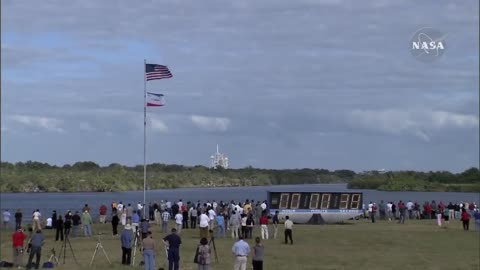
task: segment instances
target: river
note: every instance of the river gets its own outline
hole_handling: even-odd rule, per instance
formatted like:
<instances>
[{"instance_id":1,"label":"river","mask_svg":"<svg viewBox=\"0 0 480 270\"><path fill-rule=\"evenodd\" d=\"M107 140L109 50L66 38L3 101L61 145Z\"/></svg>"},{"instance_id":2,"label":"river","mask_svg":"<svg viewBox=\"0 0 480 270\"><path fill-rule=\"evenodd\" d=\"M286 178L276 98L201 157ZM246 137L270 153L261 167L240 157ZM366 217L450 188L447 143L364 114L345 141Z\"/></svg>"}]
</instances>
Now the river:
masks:
<instances>
[{"instance_id":1,"label":"river","mask_svg":"<svg viewBox=\"0 0 480 270\"><path fill-rule=\"evenodd\" d=\"M310 184L306 185L288 185L266 186L242 187L185 188L158 190L148 190L146 194L147 202L165 200L177 201L181 199L185 202L190 201L205 200L228 201L233 200L242 202L246 199L265 200L267 196L267 191L320 191L341 192L347 191L351 192L358 191L364 193L364 203L371 201L379 202L381 200L388 201L411 200L421 204L425 201L435 200L437 202L443 201L444 203L465 201L478 203L480 199L480 193L442 192L391 192L371 190L357 190L347 189L346 184ZM97 216L100 204L105 204L109 207L112 201L130 203L135 206L137 202L143 201L143 191L130 191L126 192L103 192L67 193L0 193L0 205L2 212L7 208L12 214L20 208L26 217L37 208L46 216L50 216L54 209L59 213L64 213L68 210L81 210L85 203L91 207L93 216Z\"/></svg>"}]
</instances>

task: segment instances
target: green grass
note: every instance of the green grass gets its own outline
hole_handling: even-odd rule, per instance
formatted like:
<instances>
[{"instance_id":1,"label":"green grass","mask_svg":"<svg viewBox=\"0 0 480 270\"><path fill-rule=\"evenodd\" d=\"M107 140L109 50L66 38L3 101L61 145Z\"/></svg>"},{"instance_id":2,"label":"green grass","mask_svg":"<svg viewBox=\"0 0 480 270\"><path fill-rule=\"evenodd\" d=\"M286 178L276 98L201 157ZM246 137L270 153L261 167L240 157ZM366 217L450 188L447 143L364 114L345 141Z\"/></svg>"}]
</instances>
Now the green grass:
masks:
<instances>
[{"instance_id":1,"label":"green grass","mask_svg":"<svg viewBox=\"0 0 480 270\"><path fill-rule=\"evenodd\" d=\"M283 229L279 229L278 239L264 240L265 250L264 269L297 269L301 270L338 269L419 269L423 270L434 269L447 269L476 270L480 268L479 260L480 252L480 234L474 231L464 232L459 221L451 221L447 228L438 228L433 221L408 221L404 226L393 222L381 221L374 224L364 220L360 220L341 225L295 225L293 234L294 238L294 245L286 245L282 243ZM64 259L60 256L60 265L55 269L131 269L120 264L121 258L120 240L111 236L111 225L94 225L94 233L102 232L101 241L112 263L109 266L102 252L97 253L93 266L88 267L97 243L95 238L84 238L70 239L79 264L75 264L69 248L67 249L66 264L62 265ZM181 247L181 269L196 269L193 259L195 248L199 240L198 230L183 230L181 235L183 243ZM234 258L231 253L232 239L214 239L220 262L212 264L212 269L232 269ZM1 231L1 260L12 261L11 232ZM49 258L51 248L60 249L60 243L54 241L53 231L45 231L47 240L43 250L42 263ZM167 267L163 244L158 244L156 267ZM158 241L163 236L159 231L159 226L153 225L154 238ZM258 236L260 232L257 227L253 234ZM141 255L137 253L137 262L141 260ZM144 269L137 265L135 269ZM25 255L24 262L28 261ZM475 222L471 222L472 228ZM252 244L252 240L247 241Z\"/></svg>"}]
</instances>

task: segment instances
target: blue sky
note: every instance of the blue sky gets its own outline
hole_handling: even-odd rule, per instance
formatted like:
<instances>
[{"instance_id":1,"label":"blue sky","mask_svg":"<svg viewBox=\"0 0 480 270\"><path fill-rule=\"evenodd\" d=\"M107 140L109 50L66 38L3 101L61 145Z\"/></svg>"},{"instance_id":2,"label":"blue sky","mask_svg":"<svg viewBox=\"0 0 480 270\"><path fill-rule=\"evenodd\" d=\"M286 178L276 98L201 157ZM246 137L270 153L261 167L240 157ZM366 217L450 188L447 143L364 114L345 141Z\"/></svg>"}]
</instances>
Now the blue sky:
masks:
<instances>
[{"instance_id":1,"label":"blue sky","mask_svg":"<svg viewBox=\"0 0 480 270\"><path fill-rule=\"evenodd\" d=\"M105 165L115 162L130 165L143 164L143 61L168 65L173 74L173 79L148 81L148 91L165 94L167 106L148 110L148 162L207 165L217 143L228 156L232 167L301 168L351 169L359 171L385 168L389 170L441 170L460 171L479 164L479 70L478 1L425 1L417 2L374 0L224 1L217 0L197 1L73 1L68 6L59 1L2 0L1 32L2 74L2 159L11 162L31 160L60 164L89 160ZM421 27L432 27L445 34L447 47L441 58L431 63L423 63L414 58L409 50L411 36Z\"/></svg>"}]
</instances>

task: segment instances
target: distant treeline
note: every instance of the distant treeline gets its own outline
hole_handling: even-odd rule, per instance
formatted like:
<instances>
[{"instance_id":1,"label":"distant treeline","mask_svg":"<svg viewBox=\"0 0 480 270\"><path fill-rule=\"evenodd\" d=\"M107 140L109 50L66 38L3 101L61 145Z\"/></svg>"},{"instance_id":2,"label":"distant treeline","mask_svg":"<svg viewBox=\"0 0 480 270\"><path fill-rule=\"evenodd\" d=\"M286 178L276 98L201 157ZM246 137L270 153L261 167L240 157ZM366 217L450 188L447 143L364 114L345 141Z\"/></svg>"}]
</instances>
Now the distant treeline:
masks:
<instances>
[{"instance_id":1,"label":"distant treeline","mask_svg":"<svg viewBox=\"0 0 480 270\"><path fill-rule=\"evenodd\" d=\"M380 173L376 171L357 173L351 170L301 169L290 169L278 170L247 167L239 169L211 169L204 166L193 166L171 165L155 163L147 165L147 189L154 189L188 187L272 185L291 184L342 183L348 183L348 187L352 188L411 191L480 191L480 176L478 168L471 168L459 174L455 174L448 172L423 172L405 171ZM115 163L102 167L92 161L78 162L72 165L58 166L32 161L14 163L4 162L0 164L1 192L71 192L143 190L143 165L131 167L125 166Z\"/></svg>"}]
</instances>

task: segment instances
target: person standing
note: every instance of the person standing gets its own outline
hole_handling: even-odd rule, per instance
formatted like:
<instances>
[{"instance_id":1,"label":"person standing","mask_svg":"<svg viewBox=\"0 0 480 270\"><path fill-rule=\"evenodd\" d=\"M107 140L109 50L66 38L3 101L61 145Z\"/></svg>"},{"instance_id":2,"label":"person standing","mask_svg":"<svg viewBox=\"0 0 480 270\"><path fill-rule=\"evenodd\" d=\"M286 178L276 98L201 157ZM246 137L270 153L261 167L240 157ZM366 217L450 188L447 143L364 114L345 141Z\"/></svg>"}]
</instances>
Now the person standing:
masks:
<instances>
[{"instance_id":1,"label":"person standing","mask_svg":"<svg viewBox=\"0 0 480 270\"><path fill-rule=\"evenodd\" d=\"M190 224L190 228L192 229L196 229L197 219L198 212L197 211L196 207L193 205L189 210Z\"/></svg>"},{"instance_id":2,"label":"person standing","mask_svg":"<svg viewBox=\"0 0 480 270\"><path fill-rule=\"evenodd\" d=\"M22 221L23 215L21 211L21 209L17 209L17 210L14 216L15 218L16 225L15 228L17 229L21 227L22 225Z\"/></svg>"},{"instance_id":3,"label":"person standing","mask_svg":"<svg viewBox=\"0 0 480 270\"><path fill-rule=\"evenodd\" d=\"M277 210L274 215L272 219L272 221L274 229L274 239L278 238L277 237L279 221L278 214L279 216L279 211Z\"/></svg>"},{"instance_id":4,"label":"person standing","mask_svg":"<svg viewBox=\"0 0 480 270\"><path fill-rule=\"evenodd\" d=\"M140 218L143 218L148 219L143 212L145 210L143 210L144 208L144 204L139 201L137 204L137 210L136 208L138 215L139 213Z\"/></svg>"},{"instance_id":5,"label":"person standing","mask_svg":"<svg viewBox=\"0 0 480 270\"><path fill-rule=\"evenodd\" d=\"M40 209L36 209L33 213L32 218L32 231L34 231L41 230L41 214L39 210Z\"/></svg>"},{"instance_id":6,"label":"person standing","mask_svg":"<svg viewBox=\"0 0 480 270\"><path fill-rule=\"evenodd\" d=\"M61 242L62 241L64 240L64 221L62 215L59 215L57 220L56 223L56 234L55 241L58 241L60 237Z\"/></svg>"},{"instance_id":7,"label":"person standing","mask_svg":"<svg viewBox=\"0 0 480 270\"><path fill-rule=\"evenodd\" d=\"M138 211L134 210L132 216L132 221L131 225L134 236L135 235L139 229L140 223L140 215L136 212Z\"/></svg>"},{"instance_id":8,"label":"person standing","mask_svg":"<svg viewBox=\"0 0 480 270\"><path fill-rule=\"evenodd\" d=\"M209 245L208 246L208 242L207 238L201 238L200 243L198 247L198 259L197 257L198 270L210 270L211 259L210 255L211 253L211 249Z\"/></svg>"},{"instance_id":9,"label":"person standing","mask_svg":"<svg viewBox=\"0 0 480 270\"><path fill-rule=\"evenodd\" d=\"M289 218L289 216L285 216L286 220L284 224L285 229L284 233L285 239L285 244L287 244L287 237L290 241L290 244L293 245L293 239L292 235L293 223Z\"/></svg>"},{"instance_id":10,"label":"person standing","mask_svg":"<svg viewBox=\"0 0 480 270\"><path fill-rule=\"evenodd\" d=\"M263 270L264 249L264 247L262 243L261 242L260 237L256 237L255 241L256 243L254 247L253 248L253 258L252 260L253 270Z\"/></svg>"},{"instance_id":11,"label":"person standing","mask_svg":"<svg viewBox=\"0 0 480 270\"><path fill-rule=\"evenodd\" d=\"M3 213L3 224L5 229L7 229L9 225L11 217L11 214L7 208Z\"/></svg>"},{"instance_id":12,"label":"person standing","mask_svg":"<svg viewBox=\"0 0 480 270\"><path fill-rule=\"evenodd\" d=\"M82 222L84 231L84 235L85 237L89 237L92 236L92 227L91 227L93 223L91 216L88 211L89 210L85 210L82 215Z\"/></svg>"},{"instance_id":13,"label":"person standing","mask_svg":"<svg viewBox=\"0 0 480 270\"><path fill-rule=\"evenodd\" d=\"M52 229L56 229L58 217L57 216L56 210L53 210L51 218L52 221L51 226Z\"/></svg>"},{"instance_id":14,"label":"person standing","mask_svg":"<svg viewBox=\"0 0 480 270\"><path fill-rule=\"evenodd\" d=\"M100 224L104 224L106 220L107 210L107 206L104 204L102 204L99 209L99 220Z\"/></svg>"},{"instance_id":15,"label":"person standing","mask_svg":"<svg viewBox=\"0 0 480 270\"><path fill-rule=\"evenodd\" d=\"M216 216L217 230L216 229L217 235L217 237L225 238L225 218L223 214L220 214Z\"/></svg>"},{"instance_id":16,"label":"person standing","mask_svg":"<svg viewBox=\"0 0 480 270\"><path fill-rule=\"evenodd\" d=\"M473 216L474 216L476 226L476 230L479 234L480 232L480 212L477 208L477 210L475 210L475 212Z\"/></svg>"},{"instance_id":17,"label":"person standing","mask_svg":"<svg viewBox=\"0 0 480 270\"><path fill-rule=\"evenodd\" d=\"M164 210L162 214L162 233L167 233L168 229L168 223L170 219L170 213L166 210Z\"/></svg>"},{"instance_id":18,"label":"person standing","mask_svg":"<svg viewBox=\"0 0 480 270\"><path fill-rule=\"evenodd\" d=\"M267 240L269 239L268 222L268 218L266 214L267 213L263 213L261 217L260 218L261 231L261 235L262 239L266 239Z\"/></svg>"},{"instance_id":19,"label":"person standing","mask_svg":"<svg viewBox=\"0 0 480 270\"><path fill-rule=\"evenodd\" d=\"M181 243L181 238L177 235L177 231L174 227L173 229L172 227L171 234L163 238L164 243L169 246L168 247L168 252L169 270L179 270L179 262L180 258L179 249L182 242Z\"/></svg>"},{"instance_id":20,"label":"person standing","mask_svg":"<svg viewBox=\"0 0 480 270\"><path fill-rule=\"evenodd\" d=\"M239 233L240 225L241 221L240 216L235 210L232 210L232 212L231 217L229 221L231 225L231 235L232 239L235 239L239 237Z\"/></svg>"},{"instance_id":21,"label":"person standing","mask_svg":"<svg viewBox=\"0 0 480 270\"><path fill-rule=\"evenodd\" d=\"M148 230L147 234L147 238L146 236L142 241L143 250L144 262L144 269L147 270L156 270L155 267L155 259L156 245L154 240L152 236L152 232Z\"/></svg>"},{"instance_id":22,"label":"person standing","mask_svg":"<svg viewBox=\"0 0 480 270\"><path fill-rule=\"evenodd\" d=\"M199 218L199 224L200 234L200 238L208 238L209 222L209 217L204 213L206 212L202 210L202 213Z\"/></svg>"},{"instance_id":23,"label":"person standing","mask_svg":"<svg viewBox=\"0 0 480 270\"><path fill-rule=\"evenodd\" d=\"M73 237L77 237L78 235L79 228L81 223L81 218L78 211L75 211L75 213L72 217L73 233Z\"/></svg>"},{"instance_id":24,"label":"person standing","mask_svg":"<svg viewBox=\"0 0 480 270\"><path fill-rule=\"evenodd\" d=\"M117 214L116 213L112 215L112 221L111 219L112 227L112 232L113 236L114 236L118 235L118 226L120 222L120 221Z\"/></svg>"},{"instance_id":25,"label":"person standing","mask_svg":"<svg viewBox=\"0 0 480 270\"><path fill-rule=\"evenodd\" d=\"M243 235L239 235L239 239L232 247L232 252L235 257L234 266L234 270L246 270L247 266L248 256L250 252L250 248L248 244L248 243L243 240L244 239Z\"/></svg>"},{"instance_id":26,"label":"person standing","mask_svg":"<svg viewBox=\"0 0 480 270\"><path fill-rule=\"evenodd\" d=\"M377 207L376 203L373 203L372 206L371 210L370 215L372 222L373 223L375 223L375 219L377 208Z\"/></svg>"},{"instance_id":27,"label":"person standing","mask_svg":"<svg viewBox=\"0 0 480 270\"><path fill-rule=\"evenodd\" d=\"M126 224L125 228L124 229L121 234L121 238L122 256L122 264L125 265L130 265L131 263L132 243L133 238L132 227L130 224Z\"/></svg>"},{"instance_id":28,"label":"person standing","mask_svg":"<svg viewBox=\"0 0 480 270\"><path fill-rule=\"evenodd\" d=\"M406 212L406 208L404 202L400 200L399 204L398 202L399 215L399 219L398 223L403 224L404 224L405 220Z\"/></svg>"},{"instance_id":29,"label":"person standing","mask_svg":"<svg viewBox=\"0 0 480 270\"><path fill-rule=\"evenodd\" d=\"M149 201L148 210L149 216L149 220L153 220L151 221L155 220L154 213L154 211L156 207L154 207L156 204L155 202L155 205L152 205L151 201L150 203Z\"/></svg>"},{"instance_id":30,"label":"person standing","mask_svg":"<svg viewBox=\"0 0 480 270\"><path fill-rule=\"evenodd\" d=\"M465 208L462 208L461 220L463 224L463 229L468 231L469 229L470 214L467 212Z\"/></svg>"},{"instance_id":31,"label":"person standing","mask_svg":"<svg viewBox=\"0 0 480 270\"><path fill-rule=\"evenodd\" d=\"M214 210L210 207L209 211L208 209L209 220L210 218L209 223L209 227L212 231L213 230L214 224L216 218L216 214Z\"/></svg>"},{"instance_id":32,"label":"person standing","mask_svg":"<svg viewBox=\"0 0 480 270\"><path fill-rule=\"evenodd\" d=\"M72 227L72 220L73 216L71 212L72 211L67 211L66 215L65 213L64 229L64 233L65 237L68 237L70 233L70 231Z\"/></svg>"},{"instance_id":33,"label":"person standing","mask_svg":"<svg viewBox=\"0 0 480 270\"><path fill-rule=\"evenodd\" d=\"M31 247L31 249L27 265L27 269L31 269L33 257L36 256L36 260L35 269L39 269L40 264L42 245L43 247L45 239L44 236L39 228L36 232L32 237L30 241Z\"/></svg>"},{"instance_id":34,"label":"person standing","mask_svg":"<svg viewBox=\"0 0 480 270\"><path fill-rule=\"evenodd\" d=\"M27 236L23 231L22 227L18 227L16 231L14 232L12 236L13 248L13 266L19 268L23 266L23 264L24 242L27 237Z\"/></svg>"},{"instance_id":35,"label":"person standing","mask_svg":"<svg viewBox=\"0 0 480 270\"><path fill-rule=\"evenodd\" d=\"M183 220L183 216L181 212L178 212L175 216L176 229L178 233L179 235L182 229Z\"/></svg>"},{"instance_id":36,"label":"person standing","mask_svg":"<svg viewBox=\"0 0 480 270\"><path fill-rule=\"evenodd\" d=\"M182 229L188 229L188 219L189 213L188 215L187 205L183 204L185 205L182 205Z\"/></svg>"}]
</instances>

